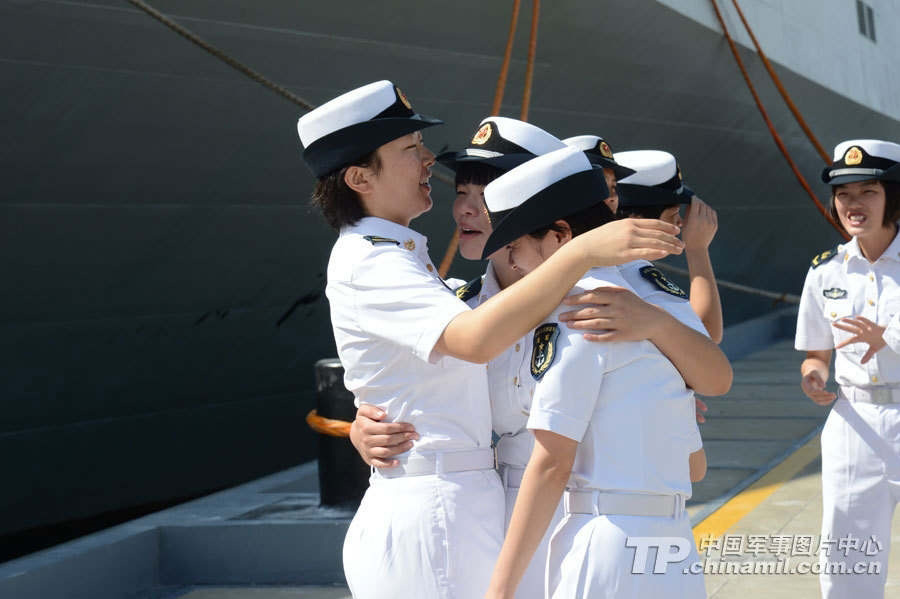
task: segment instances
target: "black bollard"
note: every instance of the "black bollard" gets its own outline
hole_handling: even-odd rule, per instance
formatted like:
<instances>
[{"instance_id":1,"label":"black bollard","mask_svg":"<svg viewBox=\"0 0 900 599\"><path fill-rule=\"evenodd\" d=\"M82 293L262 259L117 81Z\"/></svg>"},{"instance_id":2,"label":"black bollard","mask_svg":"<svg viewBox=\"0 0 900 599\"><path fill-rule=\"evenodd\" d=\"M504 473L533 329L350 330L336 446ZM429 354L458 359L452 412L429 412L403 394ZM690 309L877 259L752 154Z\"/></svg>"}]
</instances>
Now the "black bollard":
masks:
<instances>
[{"instance_id":1,"label":"black bollard","mask_svg":"<svg viewBox=\"0 0 900 599\"><path fill-rule=\"evenodd\" d=\"M350 442L349 438L320 434L319 443L318 469L320 493L320 505L351 508L357 508L367 488L370 469L363 461ZM354 404L354 395L344 388L343 380L344 370L339 359L320 359L315 365L317 392L317 413L320 417L351 422L355 418L356 408Z\"/></svg>"}]
</instances>

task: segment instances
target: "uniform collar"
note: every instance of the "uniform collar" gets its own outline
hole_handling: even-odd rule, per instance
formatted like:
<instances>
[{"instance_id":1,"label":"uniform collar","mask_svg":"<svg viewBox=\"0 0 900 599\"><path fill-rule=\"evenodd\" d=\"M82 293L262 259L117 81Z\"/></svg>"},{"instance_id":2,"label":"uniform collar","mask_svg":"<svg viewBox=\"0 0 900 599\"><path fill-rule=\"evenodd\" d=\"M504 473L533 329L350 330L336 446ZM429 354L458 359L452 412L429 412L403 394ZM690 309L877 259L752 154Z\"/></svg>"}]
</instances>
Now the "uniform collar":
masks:
<instances>
[{"instance_id":1,"label":"uniform collar","mask_svg":"<svg viewBox=\"0 0 900 599\"><path fill-rule=\"evenodd\" d=\"M839 251L843 250L845 253L844 263L848 262L852 259L857 259L862 260L868 263L868 261L863 255L859 246L857 237L853 237L849 242L838 248ZM900 233L898 233L876 262L884 259L888 259L900 262Z\"/></svg>"},{"instance_id":2,"label":"uniform collar","mask_svg":"<svg viewBox=\"0 0 900 599\"><path fill-rule=\"evenodd\" d=\"M492 263L489 261L485 274L483 278L481 295L485 296L486 298L490 298L497 294L501 291L497 277Z\"/></svg>"},{"instance_id":3,"label":"uniform collar","mask_svg":"<svg viewBox=\"0 0 900 599\"><path fill-rule=\"evenodd\" d=\"M368 216L361 219L354 225L344 227L341 231L342 235L352 233L363 235L373 235L388 238L398 242L399 246L411 251L426 263L430 262L427 247L427 237L407 227L379 217Z\"/></svg>"}]
</instances>

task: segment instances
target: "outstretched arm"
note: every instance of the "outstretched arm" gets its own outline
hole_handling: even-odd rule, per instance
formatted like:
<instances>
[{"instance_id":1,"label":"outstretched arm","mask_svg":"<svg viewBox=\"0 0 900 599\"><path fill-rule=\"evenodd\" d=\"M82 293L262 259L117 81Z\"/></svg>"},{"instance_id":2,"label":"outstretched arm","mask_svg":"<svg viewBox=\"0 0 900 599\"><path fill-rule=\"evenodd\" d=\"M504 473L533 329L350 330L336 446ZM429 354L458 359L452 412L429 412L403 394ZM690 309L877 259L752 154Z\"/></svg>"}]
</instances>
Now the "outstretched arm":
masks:
<instances>
[{"instance_id":1,"label":"outstretched arm","mask_svg":"<svg viewBox=\"0 0 900 599\"><path fill-rule=\"evenodd\" d=\"M436 352L471 362L484 363L495 357L534 327L553 311L563 298L585 273L592 267L617 265L637 259L657 258L682 252L683 244L676 236L679 228L657 220L625 219L606 224L576 237L562 247L530 274L471 311L460 313L447 326L434 348Z\"/></svg>"},{"instance_id":2,"label":"outstretched arm","mask_svg":"<svg viewBox=\"0 0 900 599\"><path fill-rule=\"evenodd\" d=\"M723 334L723 319L721 302L708 250L710 244L717 230L717 215L715 210L698 198L694 196L685 216L682 234L682 238L685 244L685 254L689 270L690 292L689 298L692 309L700 318L713 341L720 344Z\"/></svg>"},{"instance_id":3,"label":"outstretched arm","mask_svg":"<svg viewBox=\"0 0 900 599\"><path fill-rule=\"evenodd\" d=\"M535 445L524 474L507 533L495 567L486 597L493 599L513 599L516 589L551 521L571 472L578 444L575 440L544 430L534 430Z\"/></svg>"}]
</instances>

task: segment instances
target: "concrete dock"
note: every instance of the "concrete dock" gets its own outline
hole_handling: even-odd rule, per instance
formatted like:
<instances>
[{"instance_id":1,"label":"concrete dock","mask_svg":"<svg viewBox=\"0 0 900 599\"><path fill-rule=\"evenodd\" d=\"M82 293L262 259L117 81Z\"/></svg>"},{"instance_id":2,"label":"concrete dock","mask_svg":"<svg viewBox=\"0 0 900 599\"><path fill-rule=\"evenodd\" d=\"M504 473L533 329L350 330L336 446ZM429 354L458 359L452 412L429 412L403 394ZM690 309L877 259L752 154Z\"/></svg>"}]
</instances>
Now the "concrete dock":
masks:
<instances>
[{"instance_id":1,"label":"concrete dock","mask_svg":"<svg viewBox=\"0 0 900 599\"><path fill-rule=\"evenodd\" d=\"M351 513L319 508L315 464L310 463L4 564L0 564L0 598L257 599L343 599L349 596L341 571L340 548ZM815 555L796 551L799 540L818 540L821 509L819 432L828 412L805 398L799 388L800 353L794 351L785 331L791 325L789 316L729 328L725 348L734 364L735 382L727 397L708 399L707 423L701 426L709 462L707 478L696 486L688 507L706 573L708 596L719 599L764 596L775 598L816 597L819 579L813 574L750 574L719 567L725 561L751 563L781 560L790 565L815 563ZM900 555L895 551L889 563L887 597L900 592ZM741 552L736 554L733 540L741 538ZM893 536L900 539L900 525L895 521Z\"/></svg>"}]
</instances>

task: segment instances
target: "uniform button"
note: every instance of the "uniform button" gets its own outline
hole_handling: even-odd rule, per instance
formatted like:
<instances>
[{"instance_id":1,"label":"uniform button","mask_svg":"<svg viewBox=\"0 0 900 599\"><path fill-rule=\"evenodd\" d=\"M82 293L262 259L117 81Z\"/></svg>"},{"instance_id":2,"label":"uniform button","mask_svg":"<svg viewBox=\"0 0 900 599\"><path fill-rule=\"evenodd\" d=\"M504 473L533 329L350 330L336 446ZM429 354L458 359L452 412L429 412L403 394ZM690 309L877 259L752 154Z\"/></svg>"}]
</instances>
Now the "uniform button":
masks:
<instances>
[{"instance_id":1,"label":"uniform button","mask_svg":"<svg viewBox=\"0 0 900 599\"><path fill-rule=\"evenodd\" d=\"M869 280L872 281L876 280L875 279L873 274L870 274L869 276Z\"/></svg>"},{"instance_id":2,"label":"uniform button","mask_svg":"<svg viewBox=\"0 0 900 599\"><path fill-rule=\"evenodd\" d=\"M415 249L416 245L414 241L415 240L409 239L404 242L404 246L406 249L411 251Z\"/></svg>"},{"instance_id":3,"label":"uniform button","mask_svg":"<svg viewBox=\"0 0 900 599\"><path fill-rule=\"evenodd\" d=\"M849 254L846 254L844 260L845 261L849 261Z\"/></svg>"},{"instance_id":4,"label":"uniform button","mask_svg":"<svg viewBox=\"0 0 900 599\"><path fill-rule=\"evenodd\" d=\"M875 305L875 302L873 300L869 299L868 302L869 305Z\"/></svg>"},{"instance_id":5,"label":"uniform button","mask_svg":"<svg viewBox=\"0 0 900 599\"><path fill-rule=\"evenodd\" d=\"M520 345L518 342L515 346L515 351L518 352L520 351Z\"/></svg>"},{"instance_id":6,"label":"uniform button","mask_svg":"<svg viewBox=\"0 0 900 599\"><path fill-rule=\"evenodd\" d=\"M873 376L872 375L871 380L873 383L877 383L878 382L878 378L877 376Z\"/></svg>"},{"instance_id":7,"label":"uniform button","mask_svg":"<svg viewBox=\"0 0 900 599\"><path fill-rule=\"evenodd\" d=\"M518 385L518 378L517 376L513 378L513 383L514 385Z\"/></svg>"},{"instance_id":8,"label":"uniform button","mask_svg":"<svg viewBox=\"0 0 900 599\"><path fill-rule=\"evenodd\" d=\"M433 272L434 268L432 264L431 265L430 263L426 265L426 267L429 272Z\"/></svg>"},{"instance_id":9,"label":"uniform button","mask_svg":"<svg viewBox=\"0 0 900 599\"><path fill-rule=\"evenodd\" d=\"M830 315L833 319L834 318L837 316L836 312L831 312Z\"/></svg>"}]
</instances>

